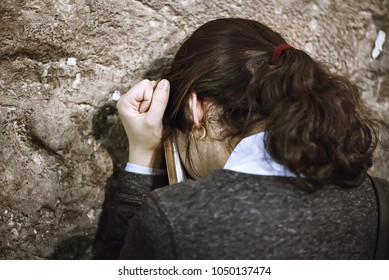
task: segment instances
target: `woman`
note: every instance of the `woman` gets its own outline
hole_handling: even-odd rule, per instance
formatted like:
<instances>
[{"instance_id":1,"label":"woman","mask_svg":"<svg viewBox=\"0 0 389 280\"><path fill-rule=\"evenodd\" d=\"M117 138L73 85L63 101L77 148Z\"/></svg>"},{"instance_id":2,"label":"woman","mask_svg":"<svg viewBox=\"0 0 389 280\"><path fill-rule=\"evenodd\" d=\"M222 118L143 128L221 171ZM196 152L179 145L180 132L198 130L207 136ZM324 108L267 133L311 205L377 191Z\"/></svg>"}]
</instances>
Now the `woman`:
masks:
<instances>
[{"instance_id":1,"label":"woman","mask_svg":"<svg viewBox=\"0 0 389 280\"><path fill-rule=\"evenodd\" d=\"M343 77L330 73L302 51L289 46L281 36L258 22L244 19L219 19L204 24L187 39L176 54L168 79L159 82L144 80L136 85L120 99L117 106L129 141L129 163L107 195L95 248L95 258L118 258L245 259L368 259L374 256L378 224L377 203L373 188L366 176L377 141L374 118L362 102L357 87ZM163 153L162 142L165 137L172 137L177 143L180 157L187 172L194 180L187 180L176 185L160 188L167 185L166 171L162 169ZM386 191L389 191L389 183L385 182Z\"/></svg>"}]
</instances>

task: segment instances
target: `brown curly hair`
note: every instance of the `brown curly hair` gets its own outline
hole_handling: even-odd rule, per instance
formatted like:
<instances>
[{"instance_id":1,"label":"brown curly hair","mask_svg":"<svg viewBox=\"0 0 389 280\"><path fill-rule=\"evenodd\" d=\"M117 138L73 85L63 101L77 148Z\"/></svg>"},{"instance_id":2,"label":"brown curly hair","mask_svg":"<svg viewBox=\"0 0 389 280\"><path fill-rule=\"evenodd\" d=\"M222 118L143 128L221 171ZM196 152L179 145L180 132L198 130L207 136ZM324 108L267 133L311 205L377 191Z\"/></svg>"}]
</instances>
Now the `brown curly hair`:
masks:
<instances>
[{"instance_id":1,"label":"brown curly hair","mask_svg":"<svg viewBox=\"0 0 389 280\"><path fill-rule=\"evenodd\" d=\"M376 122L373 113L363 104L358 88L346 78L332 73L301 50L293 48L284 51L275 64L271 64L271 58L276 46L287 43L280 35L264 25L252 20L231 18L214 20L205 24L195 31L182 45L175 56L168 78L171 83L171 93L164 121L166 128L166 135L177 129L189 134L193 124L186 114L188 97L194 90L200 100L209 100L222 110L218 120L226 129L226 137L243 137L260 123L265 124L266 140L266 148L275 161L283 165L314 187L333 184L343 187L352 187L361 184L372 164L372 155L377 144Z\"/></svg>"}]
</instances>

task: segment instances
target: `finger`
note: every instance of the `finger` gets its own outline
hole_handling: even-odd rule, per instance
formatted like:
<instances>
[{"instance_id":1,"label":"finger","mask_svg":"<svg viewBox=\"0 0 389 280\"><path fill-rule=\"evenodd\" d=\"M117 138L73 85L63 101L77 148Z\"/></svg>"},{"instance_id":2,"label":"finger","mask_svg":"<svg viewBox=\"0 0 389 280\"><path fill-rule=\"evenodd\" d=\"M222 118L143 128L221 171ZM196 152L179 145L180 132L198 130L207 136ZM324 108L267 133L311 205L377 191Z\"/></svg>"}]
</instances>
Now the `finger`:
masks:
<instances>
[{"instance_id":1,"label":"finger","mask_svg":"<svg viewBox=\"0 0 389 280\"><path fill-rule=\"evenodd\" d=\"M151 83L150 81L146 79L147 80L143 80L132 87L131 88L127 93L121 96L117 104L117 108L121 111L125 111L130 110L139 112L139 107L144 98L144 94L146 89L149 85Z\"/></svg>"},{"instance_id":2,"label":"finger","mask_svg":"<svg viewBox=\"0 0 389 280\"><path fill-rule=\"evenodd\" d=\"M146 87L144 91L143 100L140 105L139 108L139 113L144 113L148 111L150 106L153 94L154 88L156 84L156 82L155 81L151 81Z\"/></svg>"},{"instance_id":3,"label":"finger","mask_svg":"<svg viewBox=\"0 0 389 280\"><path fill-rule=\"evenodd\" d=\"M167 105L169 96L170 84L168 80L164 79L163 78L158 84L154 92L149 110L147 114L147 118L150 124L151 123L157 123L161 122Z\"/></svg>"}]
</instances>

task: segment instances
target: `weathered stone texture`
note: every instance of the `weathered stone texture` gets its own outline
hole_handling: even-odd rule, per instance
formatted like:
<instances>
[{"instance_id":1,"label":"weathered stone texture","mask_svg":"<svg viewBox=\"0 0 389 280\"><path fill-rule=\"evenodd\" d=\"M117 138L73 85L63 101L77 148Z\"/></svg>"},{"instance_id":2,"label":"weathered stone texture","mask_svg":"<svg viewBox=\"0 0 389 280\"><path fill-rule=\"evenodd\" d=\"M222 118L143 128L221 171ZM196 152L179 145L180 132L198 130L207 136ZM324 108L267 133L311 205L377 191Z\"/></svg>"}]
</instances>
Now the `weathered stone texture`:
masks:
<instances>
[{"instance_id":1,"label":"weathered stone texture","mask_svg":"<svg viewBox=\"0 0 389 280\"><path fill-rule=\"evenodd\" d=\"M281 32L294 46L304 49L318 59L332 65L333 69L350 76L362 89L364 99L389 123L389 69L388 42L384 46L384 51L376 61L370 56L378 29L389 32L389 0L351 1L320 0L314 1L256 0L202 1L196 0L174 1L92 0L32 1L20 0L1 0L0 5L0 219L0 259L90 258L90 242L95 232L107 181L114 171L122 167L126 160L126 139L118 120L114 103L109 98L116 88L123 92L143 77L156 77L168 63L182 40L201 24L219 17L245 17L259 20ZM388 155L379 153L373 170L374 174L389 179ZM66 65L67 57L77 57L77 66Z\"/></svg>"}]
</instances>

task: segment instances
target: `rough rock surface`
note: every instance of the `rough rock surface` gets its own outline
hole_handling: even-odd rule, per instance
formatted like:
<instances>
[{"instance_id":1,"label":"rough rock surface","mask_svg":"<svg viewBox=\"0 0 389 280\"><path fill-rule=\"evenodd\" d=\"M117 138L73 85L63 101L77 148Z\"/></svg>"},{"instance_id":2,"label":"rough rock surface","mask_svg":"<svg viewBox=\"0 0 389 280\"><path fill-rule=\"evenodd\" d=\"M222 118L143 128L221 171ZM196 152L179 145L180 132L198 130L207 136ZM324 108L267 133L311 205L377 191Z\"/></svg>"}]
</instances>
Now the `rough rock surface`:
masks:
<instances>
[{"instance_id":1,"label":"rough rock surface","mask_svg":"<svg viewBox=\"0 0 389 280\"><path fill-rule=\"evenodd\" d=\"M389 0L350 1L320 0L313 1L299 0L288 1L284 0L219 0L211 1L189 0L180 1L128 0L44 0L1 0L0 5L0 235L0 259L89 258L91 241L96 230L106 184L126 161L126 140L117 117L115 106L110 97L114 90L124 91L143 77L156 77L167 65L181 41L202 23L220 17L244 17L259 20L280 32L295 46L304 49L318 59L333 65L333 69L347 75L361 87L364 99L389 123L389 43L384 44L384 51L377 60L372 59L371 54L377 32L381 29L389 33ZM383 153L378 153L372 173L389 180L389 166ZM69 56L77 59L76 66L66 65Z\"/></svg>"}]
</instances>

